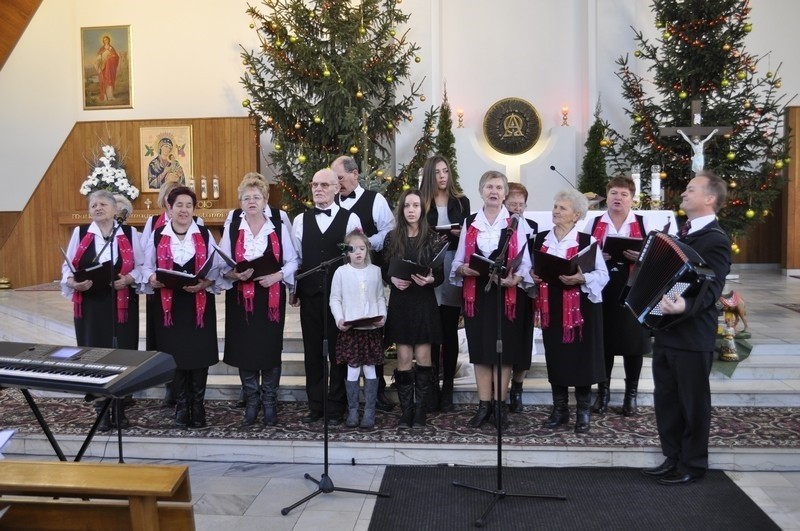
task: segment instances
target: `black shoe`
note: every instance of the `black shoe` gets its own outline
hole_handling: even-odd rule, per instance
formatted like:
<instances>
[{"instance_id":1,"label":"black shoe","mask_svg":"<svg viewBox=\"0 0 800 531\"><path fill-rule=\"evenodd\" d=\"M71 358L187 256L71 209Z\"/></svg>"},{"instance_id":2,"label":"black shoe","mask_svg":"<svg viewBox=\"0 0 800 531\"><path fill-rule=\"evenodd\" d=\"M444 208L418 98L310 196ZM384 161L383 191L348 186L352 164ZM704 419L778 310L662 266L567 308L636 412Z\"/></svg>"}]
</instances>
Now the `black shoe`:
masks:
<instances>
[{"instance_id":1,"label":"black shoe","mask_svg":"<svg viewBox=\"0 0 800 531\"><path fill-rule=\"evenodd\" d=\"M658 479L658 483L662 485L673 486L685 485L690 484L694 482L696 478L689 473L685 473L675 469L670 473Z\"/></svg>"},{"instance_id":2,"label":"black shoe","mask_svg":"<svg viewBox=\"0 0 800 531\"><path fill-rule=\"evenodd\" d=\"M341 414L337 415L330 415L328 418L328 425L331 426L338 426L342 424L343 422L343 418Z\"/></svg>"},{"instance_id":3,"label":"black shoe","mask_svg":"<svg viewBox=\"0 0 800 531\"><path fill-rule=\"evenodd\" d=\"M376 405L376 409L386 412L390 412L394 409L395 405L388 397L384 392L380 392L377 394Z\"/></svg>"},{"instance_id":4,"label":"black shoe","mask_svg":"<svg viewBox=\"0 0 800 531\"><path fill-rule=\"evenodd\" d=\"M310 411L310 412L301 418L301 422L306 424L315 422L320 420L323 418L323 414L319 412Z\"/></svg>"},{"instance_id":5,"label":"black shoe","mask_svg":"<svg viewBox=\"0 0 800 531\"><path fill-rule=\"evenodd\" d=\"M651 468L642 469L641 471L644 475L652 477L662 477L677 471L677 466L666 459L663 463L655 467Z\"/></svg>"}]
</instances>

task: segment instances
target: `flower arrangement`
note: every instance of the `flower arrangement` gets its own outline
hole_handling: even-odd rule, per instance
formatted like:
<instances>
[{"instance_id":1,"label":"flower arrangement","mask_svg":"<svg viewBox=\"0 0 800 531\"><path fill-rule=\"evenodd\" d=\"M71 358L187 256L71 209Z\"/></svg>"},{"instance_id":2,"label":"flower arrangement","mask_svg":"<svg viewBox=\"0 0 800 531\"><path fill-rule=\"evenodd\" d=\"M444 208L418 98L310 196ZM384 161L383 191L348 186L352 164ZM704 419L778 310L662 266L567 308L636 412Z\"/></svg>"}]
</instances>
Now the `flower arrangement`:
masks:
<instances>
[{"instance_id":1,"label":"flower arrangement","mask_svg":"<svg viewBox=\"0 0 800 531\"><path fill-rule=\"evenodd\" d=\"M121 162L117 160L116 149L110 145L106 145L101 147L103 155L93 164L93 168L91 174L85 179L80 188L80 193L85 196L96 190L106 190L112 193L119 193L131 200L136 199L140 193L139 189L130 183L125 170Z\"/></svg>"}]
</instances>

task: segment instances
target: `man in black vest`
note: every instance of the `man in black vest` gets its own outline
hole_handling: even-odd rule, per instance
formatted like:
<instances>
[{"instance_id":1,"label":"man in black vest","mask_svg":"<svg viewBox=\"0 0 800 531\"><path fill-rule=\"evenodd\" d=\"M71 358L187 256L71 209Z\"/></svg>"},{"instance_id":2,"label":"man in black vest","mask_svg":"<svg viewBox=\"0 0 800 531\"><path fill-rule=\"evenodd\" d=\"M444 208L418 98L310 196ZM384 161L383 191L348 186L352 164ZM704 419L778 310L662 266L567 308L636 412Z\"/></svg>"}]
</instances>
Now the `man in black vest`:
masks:
<instances>
[{"instance_id":1,"label":"man in black vest","mask_svg":"<svg viewBox=\"0 0 800 531\"><path fill-rule=\"evenodd\" d=\"M336 199L336 203L358 216L362 224L362 230L368 237L373 250L373 264L380 266L379 258L386 236L394 227L394 216L384 196L360 186L358 165L352 157L346 156L340 156L332 163L331 168L337 175L340 187L339 193ZM384 411L391 411L394 405L385 394L385 382L383 365L377 365L376 369L378 376L378 391L376 407Z\"/></svg>"},{"instance_id":2,"label":"man in black vest","mask_svg":"<svg viewBox=\"0 0 800 531\"><path fill-rule=\"evenodd\" d=\"M324 400L324 363L334 359L338 329L329 308L329 300L325 297L324 274L320 271L297 281L292 306L300 306L301 329L303 336L306 380L306 391L308 396L309 412L302 420L307 423L322 419ZM362 225L357 215L339 207L333 200L339 190L338 176L331 169L322 169L315 174L311 182L314 207L296 217L292 230L301 264L298 272L307 271L341 254L338 244L343 243L346 234ZM329 375L328 412L330 424L338 425L347 407L345 387L346 366L331 362ZM327 293L329 294L334 272L344 262L338 262L327 271ZM327 318L328 352L323 354L324 324Z\"/></svg>"}]
</instances>

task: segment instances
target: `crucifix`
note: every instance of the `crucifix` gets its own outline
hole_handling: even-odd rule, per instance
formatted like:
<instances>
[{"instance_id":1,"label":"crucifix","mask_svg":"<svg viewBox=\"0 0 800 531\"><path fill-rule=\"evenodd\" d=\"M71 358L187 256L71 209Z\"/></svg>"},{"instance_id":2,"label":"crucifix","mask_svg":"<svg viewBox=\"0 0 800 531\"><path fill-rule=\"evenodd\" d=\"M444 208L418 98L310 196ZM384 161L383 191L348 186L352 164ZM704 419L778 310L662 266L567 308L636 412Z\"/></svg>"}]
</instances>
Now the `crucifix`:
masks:
<instances>
[{"instance_id":1,"label":"crucifix","mask_svg":"<svg viewBox=\"0 0 800 531\"><path fill-rule=\"evenodd\" d=\"M706 142L710 140L715 134L728 134L732 132L732 126L702 126L701 102L698 98L691 101L692 126L688 127L667 127L660 129L659 136L663 137L679 135L691 145L693 154L692 157L692 164L691 169L695 173L704 169L704 155L703 151Z\"/></svg>"}]
</instances>

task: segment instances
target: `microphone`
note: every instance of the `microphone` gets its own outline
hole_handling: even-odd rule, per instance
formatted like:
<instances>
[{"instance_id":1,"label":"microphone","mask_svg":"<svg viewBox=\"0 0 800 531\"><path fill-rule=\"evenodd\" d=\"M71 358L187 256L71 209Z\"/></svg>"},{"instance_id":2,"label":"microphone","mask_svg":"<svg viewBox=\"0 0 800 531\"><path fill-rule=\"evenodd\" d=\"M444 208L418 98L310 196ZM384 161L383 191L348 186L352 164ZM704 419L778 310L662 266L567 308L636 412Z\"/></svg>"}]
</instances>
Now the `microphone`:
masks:
<instances>
[{"instance_id":1,"label":"microphone","mask_svg":"<svg viewBox=\"0 0 800 531\"><path fill-rule=\"evenodd\" d=\"M338 243L337 246L341 252L353 252L355 248L351 245L344 243Z\"/></svg>"},{"instance_id":2,"label":"microphone","mask_svg":"<svg viewBox=\"0 0 800 531\"><path fill-rule=\"evenodd\" d=\"M554 171L556 173L573 188L577 190L577 187L571 182L559 171L558 171L554 165L550 165L550 170Z\"/></svg>"},{"instance_id":3,"label":"microphone","mask_svg":"<svg viewBox=\"0 0 800 531\"><path fill-rule=\"evenodd\" d=\"M127 208L123 208L120 212L115 218L116 221L121 224L127 219L129 215L129 211Z\"/></svg>"},{"instance_id":4,"label":"microphone","mask_svg":"<svg viewBox=\"0 0 800 531\"><path fill-rule=\"evenodd\" d=\"M511 217L511 220L509 228L513 231L513 230L517 230L521 217L519 214L514 213Z\"/></svg>"}]
</instances>

